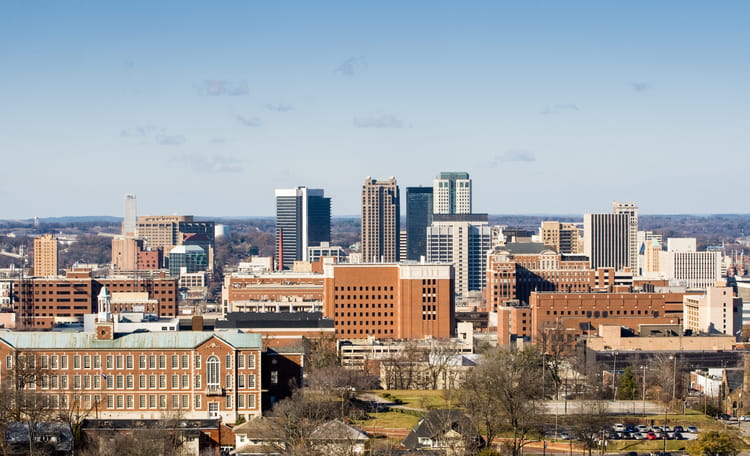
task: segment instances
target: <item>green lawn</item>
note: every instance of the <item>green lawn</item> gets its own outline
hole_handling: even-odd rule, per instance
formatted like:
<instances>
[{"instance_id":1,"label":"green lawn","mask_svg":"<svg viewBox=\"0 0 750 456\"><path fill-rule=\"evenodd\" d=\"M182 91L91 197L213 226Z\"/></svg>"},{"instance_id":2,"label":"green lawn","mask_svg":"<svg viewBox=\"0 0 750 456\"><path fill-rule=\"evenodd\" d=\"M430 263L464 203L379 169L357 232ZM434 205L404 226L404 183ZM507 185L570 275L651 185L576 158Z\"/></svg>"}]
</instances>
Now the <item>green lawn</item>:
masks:
<instances>
[{"instance_id":1,"label":"green lawn","mask_svg":"<svg viewBox=\"0 0 750 456\"><path fill-rule=\"evenodd\" d=\"M355 424L361 426L378 426L386 428L403 429L412 430L420 418L412 415L392 411L388 412L370 413L368 419L355 421Z\"/></svg>"},{"instance_id":2,"label":"green lawn","mask_svg":"<svg viewBox=\"0 0 750 456\"><path fill-rule=\"evenodd\" d=\"M398 399L404 402L402 405L412 408L424 409L443 408L449 407L446 400L443 396L443 391L431 390L377 390L372 393L391 401Z\"/></svg>"}]
</instances>

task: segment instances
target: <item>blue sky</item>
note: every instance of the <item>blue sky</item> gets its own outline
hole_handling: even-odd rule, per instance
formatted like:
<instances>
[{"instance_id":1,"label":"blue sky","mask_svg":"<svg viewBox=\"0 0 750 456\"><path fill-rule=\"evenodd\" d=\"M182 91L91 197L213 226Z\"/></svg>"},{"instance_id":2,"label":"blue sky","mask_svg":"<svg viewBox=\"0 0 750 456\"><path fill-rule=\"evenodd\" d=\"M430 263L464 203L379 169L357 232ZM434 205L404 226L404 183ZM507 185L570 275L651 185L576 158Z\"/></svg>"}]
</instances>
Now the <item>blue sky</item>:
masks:
<instances>
[{"instance_id":1,"label":"blue sky","mask_svg":"<svg viewBox=\"0 0 750 456\"><path fill-rule=\"evenodd\" d=\"M123 194L136 193L139 214L191 214L201 216L258 216L274 214L273 188L301 185L326 188L336 215L359 214L360 187L367 176L395 176L402 187L430 184L439 171L469 171L474 183L474 211L504 214L609 212L612 200L637 201L643 213L747 213L747 177L750 166L750 1L520 2L250 2L82 2L7 1L0 3L0 148L2 159L0 219L74 215L122 215Z\"/></svg>"}]
</instances>

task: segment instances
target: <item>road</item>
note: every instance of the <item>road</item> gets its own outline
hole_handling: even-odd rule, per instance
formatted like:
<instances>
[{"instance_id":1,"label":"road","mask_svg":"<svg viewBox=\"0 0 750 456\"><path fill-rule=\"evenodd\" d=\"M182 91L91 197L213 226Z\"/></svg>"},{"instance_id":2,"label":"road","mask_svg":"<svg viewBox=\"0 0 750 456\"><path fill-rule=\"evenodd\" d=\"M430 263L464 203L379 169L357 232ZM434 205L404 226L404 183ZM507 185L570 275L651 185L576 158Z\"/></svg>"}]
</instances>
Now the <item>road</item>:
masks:
<instances>
[{"instance_id":1,"label":"road","mask_svg":"<svg viewBox=\"0 0 750 456\"><path fill-rule=\"evenodd\" d=\"M621 400L613 401L609 400L604 402L607 406L609 413L614 414L641 415L643 414L654 415L663 414L665 409L663 405L657 402L651 401L631 401ZM567 401L545 401L544 405L549 414L565 415L566 414L575 414L585 412L590 412L593 401L587 401L569 400Z\"/></svg>"}]
</instances>

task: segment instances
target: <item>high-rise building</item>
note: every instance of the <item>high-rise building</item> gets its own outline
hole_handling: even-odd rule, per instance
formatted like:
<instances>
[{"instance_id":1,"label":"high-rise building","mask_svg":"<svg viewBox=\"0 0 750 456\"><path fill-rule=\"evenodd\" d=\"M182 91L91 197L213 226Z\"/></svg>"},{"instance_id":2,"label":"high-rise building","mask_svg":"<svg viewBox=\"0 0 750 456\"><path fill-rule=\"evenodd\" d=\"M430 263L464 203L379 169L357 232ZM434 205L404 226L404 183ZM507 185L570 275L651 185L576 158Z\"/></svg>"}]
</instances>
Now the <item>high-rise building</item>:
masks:
<instances>
[{"instance_id":1,"label":"high-rise building","mask_svg":"<svg viewBox=\"0 0 750 456\"><path fill-rule=\"evenodd\" d=\"M331 203L330 198L324 197L324 189L309 189L303 186L290 189L279 189L275 190L276 204L276 256L279 269L291 269L295 261L308 261L308 246L319 246L321 242L330 242L330 231Z\"/></svg>"},{"instance_id":2,"label":"high-rise building","mask_svg":"<svg viewBox=\"0 0 750 456\"><path fill-rule=\"evenodd\" d=\"M433 206L433 188L429 187L406 187L406 217L407 239L406 244L407 254L406 258L409 260L419 260L421 256L426 256L426 231L432 222Z\"/></svg>"},{"instance_id":3,"label":"high-rise building","mask_svg":"<svg viewBox=\"0 0 750 456\"><path fill-rule=\"evenodd\" d=\"M136 219L137 215L136 195L129 194L124 196L124 218L122 226L122 234L126 236L133 236L136 232Z\"/></svg>"},{"instance_id":4,"label":"high-rise building","mask_svg":"<svg viewBox=\"0 0 750 456\"><path fill-rule=\"evenodd\" d=\"M367 177L362 189L361 251L362 255L362 261L366 263L383 262L399 262L400 210L400 201L399 188L394 177L384 180L379 180Z\"/></svg>"},{"instance_id":5,"label":"high-rise building","mask_svg":"<svg viewBox=\"0 0 750 456\"><path fill-rule=\"evenodd\" d=\"M613 202L613 214L624 214L628 216L628 265L632 271L637 272L639 247L638 240L638 206L632 202Z\"/></svg>"},{"instance_id":6,"label":"high-rise building","mask_svg":"<svg viewBox=\"0 0 750 456\"><path fill-rule=\"evenodd\" d=\"M580 231L578 226L573 223L563 223L556 221L542 221L540 229L542 244L553 247L560 253L565 254L576 254L581 253Z\"/></svg>"},{"instance_id":7,"label":"high-rise building","mask_svg":"<svg viewBox=\"0 0 750 456\"><path fill-rule=\"evenodd\" d=\"M211 221L195 221L193 216L171 215L169 216L138 216L136 226L136 236L144 240L149 250L155 250L161 247L164 252L168 252L178 245L198 245L206 250L208 255L208 270L213 270L213 261L215 222Z\"/></svg>"},{"instance_id":8,"label":"high-rise building","mask_svg":"<svg viewBox=\"0 0 750 456\"><path fill-rule=\"evenodd\" d=\"M626 203L614 202L612 214L584 214L584 252L589 258L592 268L611 267L617 270L628 268L637 274L638 262L638 207L633 203Z\"/></svg>"},{"instance_id":9,"label":"high-rise building","mask_svg":"<svg viewBox=\"0 0 750 456\"><path fill-rule=\"evenodd\" d=\"M46 234L34 239L34 275L41 277L57 276L58 272L58 245L57 240L52 234Z\"/></svg>"},{"instance_id":10,"label":"high-rise building","mask_svg":"<svg viewBox=\"0 0 750 456\"><path fill-rule=\"evenodd\" d=\"M468 173L464 172L442 172L433 180L433 213L438 214L472 214L472 193L471 180Z\"/></svg>"},{"instance_id":11,"label":"high-rise building","mask_svg":"<svg viewBox=\"0 0 750 456\"><path fill-rule=\"evenodd\" d=\"M461 294L471 291L478 291L484 288L486 281L487 252L491 249L492 237L492 231L488 224L488 214L434 214L432 224L427 230L427 261L432 262L453 264L455 271L455 293Z\"/></svg>"}]
</instances>

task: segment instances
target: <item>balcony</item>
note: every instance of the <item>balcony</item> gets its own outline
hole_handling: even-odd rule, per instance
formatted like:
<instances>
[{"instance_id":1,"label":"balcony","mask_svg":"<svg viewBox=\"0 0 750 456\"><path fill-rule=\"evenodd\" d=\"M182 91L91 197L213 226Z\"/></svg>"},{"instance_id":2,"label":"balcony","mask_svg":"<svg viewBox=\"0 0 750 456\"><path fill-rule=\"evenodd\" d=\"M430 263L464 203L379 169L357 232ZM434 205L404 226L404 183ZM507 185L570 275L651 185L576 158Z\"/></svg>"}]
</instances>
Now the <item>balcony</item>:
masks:
<instances>
[{"instance_id":1,"label":"balcony","mask_svg":"<svg viewBox=\"0 0 750 456\"><path fill-rule=\"evenodd\" d=\"M223 394L223 389L218 385L208 385L206 391L207 396L222 396Z\"/></svg>"}]
</instances>

